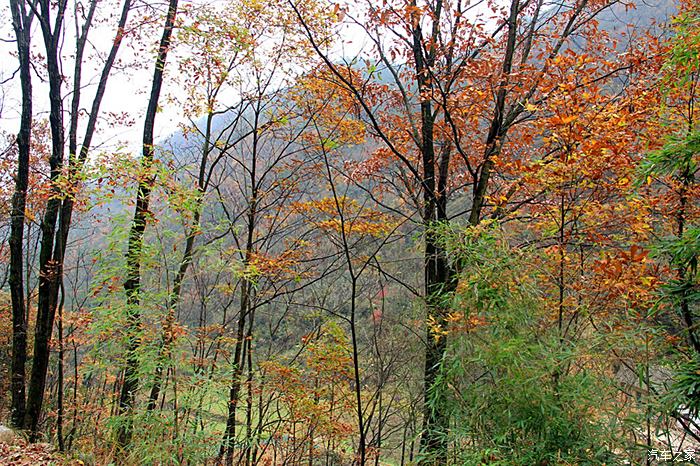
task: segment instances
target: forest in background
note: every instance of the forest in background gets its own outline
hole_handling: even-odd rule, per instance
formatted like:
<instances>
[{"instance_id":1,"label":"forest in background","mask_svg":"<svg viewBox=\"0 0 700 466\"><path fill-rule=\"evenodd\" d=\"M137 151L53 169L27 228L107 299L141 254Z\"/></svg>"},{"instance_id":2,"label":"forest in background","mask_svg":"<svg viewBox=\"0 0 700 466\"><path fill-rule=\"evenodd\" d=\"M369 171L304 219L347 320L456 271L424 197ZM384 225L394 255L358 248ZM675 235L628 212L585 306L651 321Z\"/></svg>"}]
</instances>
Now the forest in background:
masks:
<instances>
[{"instance_id":1,"label":"forest in background","mask_svg":"<svg viewBox=\"0 0 700 466\"><path fill-rule=\"evenodd\" d=\"M698 164L700 157L700 5L691 0L636 5L622 0L400 0L294 1L9 0L0 11L3 41L12 48L2 65L0 202L0 423L14 429L8 445L0 445L0 464L15 464L45 443L54 464L331 465L538 465L695 464L700 447L700 226ZM161 138L166 112L182 122L168 137ZM140 90L126 92L125 81Z\"/></svg>"}]
</instances>

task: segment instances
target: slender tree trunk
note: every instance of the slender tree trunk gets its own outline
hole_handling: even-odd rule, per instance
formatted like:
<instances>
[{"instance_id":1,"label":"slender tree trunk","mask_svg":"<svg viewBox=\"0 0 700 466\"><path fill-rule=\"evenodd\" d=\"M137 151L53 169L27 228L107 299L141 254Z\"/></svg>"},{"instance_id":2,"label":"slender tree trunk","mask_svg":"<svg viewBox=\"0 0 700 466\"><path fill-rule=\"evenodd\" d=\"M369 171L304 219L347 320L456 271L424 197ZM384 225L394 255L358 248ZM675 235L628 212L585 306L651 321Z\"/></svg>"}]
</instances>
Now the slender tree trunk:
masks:
<instances>
[{"instance_id":1,"label":"slender tree trunk","mask_svg":"<svg viewBox=\"0 0 700 466\"><path fill-rule=\"evenodd\" d=\"M229 401L227 423L220 452L220 458L225 452L225 462L226 466L232 465L235 434L236 412L241 390L243 370L244 370L245 330L246 323L252 308L253 283L243 276L241 287L241 301L234 354L233 370L231 384L229 392ZM247 231L245 253L243 264L244 268L249 265L255 246L254 242L257 217L258 187L257 170L258 145L259 131L260 104L259 100L254 114L251 135L252 139L250 177L251 192L248 209L247 220Z\"/></svg>"},{"instance_id":2,"label":"slender tree trunk","mask_svg":"<svg viewBox=\"0 0 700 466\"><path fill-rule=\"evenodd\" d=\"M681 174L681 185L679 195L679 208L676 215L677 219L677 237L682 240L686 226L686 219L688 207L688 192L691 187L693 180L693 174L691 170L689 162ZM683 290L680 302L680 313L683 319L687 332L687 340L694 349L696 353L700 354L700 340L697 336L697 332L696 323L690 308L690 302L687 290ZM688 274L687 265L679 265L676 272L680 281L685 283L688 279Z\"/></svg>"},{"instance_id":3,"label":"slender tree trunk","mask_svg":"<svg viewBox=\"0 0 700 466\"><path fill-rule=\"evenodd\" d=\"M423 221L425 232L424 267L424 281L427 319L442 327L445 323L442 301L451 280L447 260L433 229L437 224L446 220L446 199L443 195L438 203L436 187L434 131L435 117L430 96L433 89L430 72L434 59L432 46L426 55L423 46L424 36L418 20L413 31L413 54L416 65L417 82L421 96L420 108L421 112L420 127L421 138L420 147L422 167ZM424 375L424 398L423 435L421 439L421 447L427 454L426 462L437 464L446 464L447 450L446 435L449 424L449 418L444 401L440 395L440 390L434 390L447 342L445 337L435 332L436 328L427 324Z\"/></svg>"},{"instance_id":4,"label":"slender tree trunk","mask_svg":"<svg viewBox=\"0 0 700 466\"><path fill-rule=\"evenodd\" d=\"M231 466L233 463L233 454L235 437L236 417L237 405L240 397L241 379L243 368L243 353L245 334L245 325L247 318L249 303L249 295L251 285L248 280L244 278L241 287L241 302L238 320L231 384L229 391L228 410L228 416L222 444L219 455L221 457L225 457L225 462L226 466ZM248 264L246 260L243 264ZM250 253L246 255L249 257Z\"/></svg>"},{"instance_id":5,"label":"slender tree trunk","mask_svg":"<svg viewBox=\"0 0 700 466\"><path fill-rule=\"evenodd\" d=\"M50 161L50 180L54 194L48 201L41 225L41 243L39 255L39 292L34 337L33 360L29 384L25 420L25 428L30 431L30 441L37 441L38 429L43 403L50 353L50 345L58 297L59 279L62 275L62 261L56 261L53 257L54 238L60 205L61 194L55 184L62 172L64 151L65 135L63 124L63 107L61 89L63 80L59 56L66 0L59 1L54 25L50 22L52 6L48 0L40 0L39 5L41 12L40 20L46 51L50 109L49 118L52 140L52 147Z\"/></svg>"},{"instance_id":6,"label":"slender tree trunk","mask_svg":"<svg viewBox=\"0 0 700 466\"><path fill-rule=\"evenodd\" d=\"M565 304L566 284L565 280L566 276L566 247L565 236L566 214L565 195L564 191L565 187L563 183L559 188L561 189L559 205L559 214L558 219L559 223L558 230L558 239L559 255L557 277L556 283L558 294L557 306L558 312L557 327L559 351L563 351L564 341L564 326ZM558 399L559 393L559 386L562 373L562 368L557 364L553 369L552 378L554 389L554 394Z\"/></svg>"},{"instance_id":7,"label":"slender tree trunk","mask_svg":"<svg viewBox=\"0 0 700 466\"><path fill-rule=\"evenodd\" d=\"M366 430L364 422L364 417L362 399L362 387L360 377L358 342L356 324L357 302L357 280L352 269L352 264L349 256L348 245L344 237L343 242L351 275L351 298L350 321L351 338L353 361L353 369L354 385L356 408L355 406L359 433L359 465L364 466L366 462ZM343 232L345 228L344 224L344 220L341 219L341 228Z\"/></svg>"},{"instance_id":8,"label":"slender tree trunk","mask_svg":"<svg viewBox=\"0 0 700 466\"><path fill-rule=\"evenodd\" d=\"M31 432L30 440L35 440L42 406L50 353L50 343L58 300L59 289L63 274L63 266L73 207L73 193L57 193L48 201L41 227L40 267L38 308L34 342L34 354L25 419L25 425ZM50 122L52 138L52 152L50 163L52 184L63 172L63 160L65 137L61 91L62 77L60 67L60 43L62 39L62 27L66 4L64 0L58 3L54 25L49 22L51 6L47 1L38 2L41 9L41 25L47 53L47 64L50 92ZM79 157L75 157L80 93L80 79L83 55L97 2L92 1L81 33L77 38L74 91L69 134L69 148L70 154L69 175L72 180L82 167L95 130L100 105L103 98L108 77L116 57L130 5L130 0L126 0L122 12L116 37L103 69L91 110L83 143Z\"/></svg>"},{"instance_id":9,"label":"slender tree trunk","mask_svg":"<svg viewBox=\"0 0 700 466\"><path fill-rule=\"evenodd\" d=\"M143 150L141 164L145 178L139 182L134 216L130 231L127 252L127 278L124 284L127 300L127 323L128 341L127 356L124 371L124 381L120 391L118 411L120 415L128 415L133 408L138 382L138 351L140 347L141 315L140 310L141 258L143 247L143 237L150 214L149 206L154 180L150 172L154 157L154 126L163 79L163 75L178 7L178 0L170 0L155 66L151 91L145 118L143 138ZM117 436L118 445L122 448L128 447L131 437L131 422L127 419L122 423Z\"/></svg>"},{"instance_id":10,"label":"slender tree trunk","mask_svg":"<svg viewBox=\"0 0 700 466\"><path fill-rule=\"evenodd\" d=\"M12 324L13 334L12 341L11 386L12 399L11 412L11 425L16 428L23 427L26 406L25 387L25 369L27 354L27 305L25 305L24 292L23 252L25 213L29 174L29 158L31 145L32 107L32 89L30 63L30 49L32 12L27 10L24 0L10 0L13 28L16 35L22 97L22 107L19 132L17 137L18 159L11 213L11 228L9 240L10 258L9 282L12 306Z\"/></svg>"},{"instance_id":11,"label":"slender tree trunk","mask_svg":"<svg viewBox=\"0 0 700 466\"><path fill-rule=\"evenodd\" d=\"M246 346L247 344L246 357L247 372L246 379L246 431L245 438L246 442L245 447L245 462L246 466L251 465L251 459L253 436L252 422L253 400L253 360L252 351L253 329L255 322L255 307L251 308L246 336Z\"/></svg>"},{"instance_id":12,"label":"slender tree trunk","mask_svg":"<svg viewBox=\"0 0 700 466\"><path fill-rule=\"evenodd\" d=\"M76 431L77 431L78 401L77 403L78 383L79 376L78 369L78 364L77 345L74 339L73 344L73 378L74 376L73 385L73 413L71 425L71 428L67 436L67 450L71 450Z\"/></svg>"},{"instance_id":13,"label":"slender tree trunk","mask_svg":"<svg viewBox=\"0 0 700 466\"><path fill-rule=\"evenodd\" d=\"M243 370L245 366L245 351L246 347L245 328L251 312L252 290L253 282L243 277L241 287L241 300L238 320L231 385L229 392L228 417L222 445L220 452L220 457L225 454L225 466L231 466L233 462L236 420L236 413L241 391ZM245 268L249 263L253 252L254 229L256 213L254 194L248 217L248 228L246 244L246 251L243 263ZM255 170L253 170L253 178L255 177Z\"/></svg>"},{"instance_id":14,"label":"slender tree trunk","mask_svg":"<svg viewBox=\"0 0 700 466\"><path fill-rule=\"evenodd\" d=\"M62 296L61 302L58 307L58 353L57 382L58 386L57 391L57 407L56 432L59 449L61 452L65 451L65 439L63 434L64 416L64 345L63 322L63 312L64 300Z\"/></svg>"},{"instance_id":15,"label":"slender tree trunk","mask_svg":"<svg viewBox=\"0 0 700 466\"><path fill-rule=\"evenodd\" d=\"M378 394L378 415L377 432L376 445L377 453L374 461L375 466L380 466L380 462L382 445L383 423L384 425L383 416L383 389L381 387Z\"/></svg>"}]
</instances>

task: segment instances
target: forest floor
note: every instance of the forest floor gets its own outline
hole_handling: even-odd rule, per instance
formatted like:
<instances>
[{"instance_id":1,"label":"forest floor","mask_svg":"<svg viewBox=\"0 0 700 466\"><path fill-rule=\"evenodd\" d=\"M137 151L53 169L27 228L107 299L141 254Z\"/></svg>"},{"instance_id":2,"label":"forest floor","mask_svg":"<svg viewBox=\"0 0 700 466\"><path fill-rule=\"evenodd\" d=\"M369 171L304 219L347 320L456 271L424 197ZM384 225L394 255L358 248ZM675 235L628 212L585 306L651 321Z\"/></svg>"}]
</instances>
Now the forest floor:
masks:
<instances>
[{"instance_id":1,"label":"forest floor","mask_svg":"<svg viewBox=\"0 0 700 466\"><path fill-rule=\"evenodd\" d=\"M85 464L81 461L77 460L69 460L59 453L53 445L45 443L39 443L31 444L24 438L3 425L0 425L0 466L79 466Z\"/></svg>"},{"instance_id":2,"label":"forest floor","mask_svg":"<svg viewBox=\"0 0 700 466\"><path fill-rule=\"evenodd\" d=\"M25 441L18 440L10 444L4 443L0 443L0 466L49 466L47 465L56 466L80 465L81 463L77 461L69 461L56 452L54 447L48 444L30 444Z\"/></svg>"}]
</instances>

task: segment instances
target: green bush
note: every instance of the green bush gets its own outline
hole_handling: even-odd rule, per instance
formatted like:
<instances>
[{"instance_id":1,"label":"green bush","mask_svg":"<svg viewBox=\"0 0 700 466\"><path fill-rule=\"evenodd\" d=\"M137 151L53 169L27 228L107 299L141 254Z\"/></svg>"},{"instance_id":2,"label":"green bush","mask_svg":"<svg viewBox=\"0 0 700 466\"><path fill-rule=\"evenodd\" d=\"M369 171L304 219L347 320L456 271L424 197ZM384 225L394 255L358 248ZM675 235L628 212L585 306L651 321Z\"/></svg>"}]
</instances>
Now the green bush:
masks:
<instances>
[{"instance_id":1,"label":"green bush","mask_svg":"<svg viewBox=\"0 0 700 466\"><path fill-rule=\"evenodd\" d=\"M447 329L448 351L444 359L441 376L432 389L436 399L449 399L452 425L448 434L453 462L464 465L488 464L500 465L574 464L578 465L617 464L613 452L612 429L601 407L610 405L611 388L605 385L605 378L594 376L583 361L592 358L595 336L586 336L585 343L562 338L556 321L547 310L547 297L542 290L533 262L535 252L511 248L498 232L486 228L461 232L442 232L448 248L461 270L460 283L450 302L447 321L455 328Z\"/></svg>"}]
</instances>

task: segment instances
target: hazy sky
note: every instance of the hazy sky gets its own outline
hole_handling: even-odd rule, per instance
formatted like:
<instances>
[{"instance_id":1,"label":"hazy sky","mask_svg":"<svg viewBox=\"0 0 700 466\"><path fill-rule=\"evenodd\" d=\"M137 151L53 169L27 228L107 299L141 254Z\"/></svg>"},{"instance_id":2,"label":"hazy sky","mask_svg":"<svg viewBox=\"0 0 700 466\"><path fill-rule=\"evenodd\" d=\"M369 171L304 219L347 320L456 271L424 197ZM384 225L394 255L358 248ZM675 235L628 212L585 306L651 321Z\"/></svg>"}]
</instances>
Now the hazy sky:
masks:
<instances>
[{"instance_id":1,"label":"hazy sky","mask_svg":"<svg viewBox=\"0 0 700 466\"><path fill-rule=\"evenodd\" d=\"M144 62L142 68L128 71L115 69L109 79L107 89L101 108L101 116L95 148L101 146L108 150L128 142L130 149L138 151L148 93L150 89L153 70L153 53L140 53L139 58L126 41L119 49L118 60L124 63ZM2 86L2 112L0 116L0 129L11 134L17 131L21 106L18 74L11 80L12 74L16 71L17 63L14 53L16 49L8 4L4 1L0 9L0 81L4 82ZM110 22L97 23L90 33L90 45L87 50L83 75L84 88L81 94L81 108L86 109L91 105L102 65L114 37L116 18ZM162 138L176 130L181 118L179 109L168 104L167 94L171 92L178 93L171 82L166 82L161 97L161 109L156 119L156 138ZM75 47L74 20L67 14L64 41L63 73L69 80L63 84L64 109L69 110L72 96L70 89L74 63L71 55ZM33 73L34 119L48 118L48 85ZM122 125L110 126L104 118L110 112L127 114L136 123L130 127ZM41 54L43 47L38 22L34 20L33 51ZM160 30L148 38L152 51L160 37ZM99 5L113 5L113 13L118 14L120 10L113 0L106 0ZM167 71L174 69L171 59Z\"/></svg>"}]
</instances>

